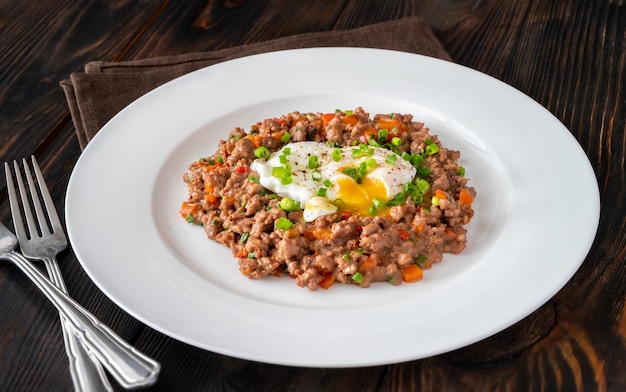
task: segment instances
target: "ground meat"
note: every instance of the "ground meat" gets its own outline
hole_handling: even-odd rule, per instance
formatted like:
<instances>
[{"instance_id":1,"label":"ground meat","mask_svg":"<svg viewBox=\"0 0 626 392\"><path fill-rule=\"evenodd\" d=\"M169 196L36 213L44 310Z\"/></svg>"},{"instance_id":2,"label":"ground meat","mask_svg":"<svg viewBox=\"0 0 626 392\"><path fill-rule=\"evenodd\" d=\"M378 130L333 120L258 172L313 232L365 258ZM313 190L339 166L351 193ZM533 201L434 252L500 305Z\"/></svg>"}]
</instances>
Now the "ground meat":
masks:
<instances>
[{"instance_id":1,"label":"ground meat","mask_svg":"<svg viewBox=\"0 0 626 392\"><path fill-rule=\"evenodd\" d=\"M463 169L459 164L460 152L446 149L422 122L413 121L412 115L398 113L370 115L360 107L352 111L338 111L326 114L293 112L280 117L266 119L247 128L234 128L215 153L192 163L183 177L189 188L188 198L181 205L180 213L188 222L203 225L208 238L228 246L238 260L241 273L253 279L260 279L268 276L285 275L292 277L298 286L312 290L329 287L335 282L369 287L371 283L383 281L396 285L411 280L405 271L416 266L424 270L441 261L444 253L460 253L467 245L467 225L473 216L472 200L476 197L475 189L469 186ZM418 172L414 180L406 184L403 192L385 203L385 207L373 216L341 210L305 223L301 210L287 211L280 207L281 198L259 185L258 174L249 169L258 147L263 146L273 153L293 141L315 141L339 147L353 146L362 143L388 148L414 165ZM291 227L277 227L277 221L287 219Z\"/></svg>"}]
</instances>

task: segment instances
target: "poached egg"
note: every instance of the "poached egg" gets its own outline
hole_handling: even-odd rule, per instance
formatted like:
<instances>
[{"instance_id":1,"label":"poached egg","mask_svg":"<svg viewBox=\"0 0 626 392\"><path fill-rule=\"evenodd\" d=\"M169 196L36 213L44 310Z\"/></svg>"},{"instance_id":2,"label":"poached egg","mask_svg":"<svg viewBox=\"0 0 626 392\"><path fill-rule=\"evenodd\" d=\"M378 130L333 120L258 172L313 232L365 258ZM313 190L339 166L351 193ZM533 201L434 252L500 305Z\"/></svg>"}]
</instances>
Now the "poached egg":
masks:
<instances>
[{"instance_id":1,"label":"poached egg","mask_svg":"<svg viewBox=\"0 0 626 392\"><path fill-rule=\"evenodd\" d=\"M310 222L321 216L333 214L340 209L363 215L374 215L380 211L380 205L402 191L403 185L414 178L417 170L412 164L388 149L362 144L358 146L341 148L329 146L318 142L306 141L287 144L266 159L258 158L251 165L251 169L259 174L259 184L284 198L288 197L299 203L304 212L303 216L305 221Z\"/></svg>"}]
</instances>

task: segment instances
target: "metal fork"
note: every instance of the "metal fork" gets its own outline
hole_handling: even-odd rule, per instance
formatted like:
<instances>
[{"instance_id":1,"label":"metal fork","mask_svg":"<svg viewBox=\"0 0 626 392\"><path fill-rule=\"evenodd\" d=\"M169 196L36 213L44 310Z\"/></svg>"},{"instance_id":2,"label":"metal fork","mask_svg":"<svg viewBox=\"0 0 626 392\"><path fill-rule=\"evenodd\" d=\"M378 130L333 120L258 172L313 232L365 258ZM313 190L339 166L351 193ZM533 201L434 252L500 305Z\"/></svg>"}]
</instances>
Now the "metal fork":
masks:
<instances>
[{"instance_id":1,"label":"metal fork","mask_svg":"<svg viewBox=\"0 0 626 392\"><path fill-rule=\"evenodd\" d=\"M95 320L99 334L89 330L74 331L63 316L61 317L72 377L77 390L112 390L101 365L105 366L121 385L127 388L146 386L155 382L161 366L135 349L116 335L106 327ZM23 159L24 171L37 219L34 219L28 196L20 172L18 163L14 161L14 168L28 230L24 225L9 165L5 161L5 170L12 215L21 251L27 257L44 261L51 279L56 286L66 294L67 290L63 281L55 256L68 245L57 213L37 161L33 155L32 162L41 195L47 212L47 219L41 204L27 160Z\"/></svg>"},{"instance_id":2,"label":"metal fork","mask_svg":"<svg viewBox=\"0 0 626 392\"><path fill-rule=\"evenodd\" d=\"M24 169L38 221L40 237L29 204L28 196L17 164L14 160L14 166L24 212L30 238L28 238L17 201L14 192L10 192L10 203L15 228L22 253L27 257L43 261L51 281L63 292L67 294L68 292L55 256L67 246L67 240L62 229L58 215L55 208L51 208L52 202L47 186L41 179L38 165L33 156L33 164L37 175L39 187L46 206L52 227L49 228L38 196L35 188L33 178L24 159ZM112 388L99 361L94 357L78 339L71 329L67 320L61 315L61 322L66 350L69 361L70 374L76 391L112 391ZM5 168L8 182L10 173L5 163Z\"/></svg>"}]
</instances>

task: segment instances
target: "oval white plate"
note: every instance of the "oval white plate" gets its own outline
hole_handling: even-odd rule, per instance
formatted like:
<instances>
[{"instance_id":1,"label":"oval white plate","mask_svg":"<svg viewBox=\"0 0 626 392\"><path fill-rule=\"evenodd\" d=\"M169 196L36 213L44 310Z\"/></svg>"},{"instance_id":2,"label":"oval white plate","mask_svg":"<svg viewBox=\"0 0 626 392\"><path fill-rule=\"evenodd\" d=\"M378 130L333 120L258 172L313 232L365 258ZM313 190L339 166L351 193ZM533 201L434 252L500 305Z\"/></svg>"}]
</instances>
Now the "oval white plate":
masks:
<instances>
[{"instance_id":1,"label":"oval white plate","mask_svg":"<svg viewBox=\"0 0 626 392\"><path fill-rule=\"evenodd\" d=\"M68 230L74 251L89 276L107 296L130 314L160 332L200 348L246 359L286 365L335 367L385 364L426 357L468 345L510 326L546 302L571 278L586 256L594 238L599 218L599 193L594 173L582 149L564 126L536 102L498 80L453 63L408 53L356 48L315 48L269 53L226 62L188 74L145 95L118 114L95 137L78 160L70 181L65 205ZM235 126L246 128L257 121L293 111L320 112L363 107L371 113L404 112L423 122L449 147L460 150L470 184L476 188L475 218L470 225L469 246L460 256L446 255L443 262L426 271L422 282L402 285L374 284L370 289L338 285L314 292L297 287L289 277L253 281L242 276L229 250L206 239L201 227L187 224L178 214L179 203L188 196L181 178L190 162L214 152L219 141Z\"/></svg>"}]
</instances>

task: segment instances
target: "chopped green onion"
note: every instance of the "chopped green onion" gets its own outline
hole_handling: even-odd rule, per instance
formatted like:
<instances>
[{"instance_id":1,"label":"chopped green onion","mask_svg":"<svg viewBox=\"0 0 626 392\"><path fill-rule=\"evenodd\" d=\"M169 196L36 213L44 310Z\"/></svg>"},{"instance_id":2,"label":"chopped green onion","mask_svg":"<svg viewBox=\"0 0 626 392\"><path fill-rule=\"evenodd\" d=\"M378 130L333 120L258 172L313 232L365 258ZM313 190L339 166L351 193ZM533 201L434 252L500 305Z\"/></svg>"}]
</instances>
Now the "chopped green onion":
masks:
<instances>
[{"instance_id":1,"label":"chopped green onion","mask_svg":"<svg viewBox=\"0 0 626 392\"><path fill-rule=\"evenodd\" d=\"M357 181L359 184L362 183L362 179L364 178L367 173L367 170L368 166L366 161L362 161L359 166L358 171L359 177L360 175L360 181Z\"/></svg>"},{"instance_id":2,"label":"chopped green onion","mask_svg":"<svg viewBox=\"0 0 626 392\"><path fill-rule=\"evenodd\" d=\"M288 174L283 174L280 178L281 183L282 185L286 185L291 184L293 180L291 172L286 173Z\"/></svg>"},{"instance_id":3,"label":"chopped green onion","mask_svg":"<svg viewBox=\"0 0 626 392\"><path fill-rule=\"evenodd\" d=\"M248 252L248 258L252 259L256 259L256 256L254 252L250 252L249 254Z\"/></svg>"},{"instance_id":4,"label":"chopped green onion","mask_svg":"<svg viewBox=\"0 0 626 392\"><path fill-rule=\"evenodd\" d=\"M377 162L375 158L367 158L365 162L367 167L369 168L373 168L377 166Z\"/></svg>"},{"instance_id":5,"label":"chopped green onion","mask_svg":"<svg viewBox=\"0 0 626 392\"><path fill-rule=\"evenodd\" d=\"M260 182L259 178L253 175L250 175L248 178L250 181L258 184Z\"/></svg>"},{"instance_id":6,"label":"chopped green onion","mask_svg":"<svg viewBox=\"0 0 626 392\"><path fill-rule=\"evenodd\" d=\"M344 203L342 199L336 199L333 201L333 205L334 205L340 210L344 208Z\"/></svg>"},{"instance_id":7,"label":"chopped green onion","mask_svg":"<svg viewBox=\"0 0 626 392\"><path fill-rule=\"evenodd\" d=\"M420 176L421 177L429 177L431 173L431 170L427 167L423 166L416 168L418 169L418 173Z\"/></svg>"},{"instance_id":8,"label":"chopped green onion","mask_svg":"<svg viewBox=\"0 0 626 392\"><path fill-rule=\"evenodd\" d=\"M353 114L353 110L347 110L344 112L346 116L351 115Z\"/></svg>"},{"instance_id":9,"label":"chopped green onion","mask_svg":"<svg viewBox=\"0 0 626 392\"><path fill-rule=\"evenodd\" d=\"M342 256L343 259L347 261L352 261L352 259L350 255L350 254L349 250L348 252L344 253Z\"/></svg>"},{"instance_id":10,"label":"chopped green onion","mask_svg":"<svg viewBox=\"0 0 626 392\"><path fill-rule=\"evenodd\" d=\"M193 215L191 214L187 214L186 219L186 220L188 223L192 223L194 220Z\"/></svg>"},{"instance_id":11,"label":"chopped green onion","mask_svg":"<svg viewBox=\"0 0 626 392\"><path fill-rule=\"evenodd\" d=\"M365 162L362 162L358 169L351 167L345 168L342 172L353 179L353 180L359 184L362 184L363 180L363 176L364 177L366 173L366 169Z\"/></svg>"},{"instance_id":12,"label":"chopped green onion","mask_svg":"<svg viewBox=\"0 0 626 392\"><path fill-rule=\"evenodd\" d=\"M291 136L289 132L285 132L280 138L281 142L286 143L290 140L290 136Z\"/></svg>"},{"instance_id":13,"label":"chopped green onion","mask_svg":"<svg viewBox=\"0 0 626 392\"><path fill-rule=\"evenodd\" d=\"M357 283L357 284L361 284L363 280L363 275L359 272L355 272L352 276L353 281Z\"/></svg>"},{"instance_id":14,"label":"chopped green onion","mask_svg":"<svg viewBox=\"0 0 626 392\"><path fill-rule=\"evenodd\" d=\"M287 218L285 217L280 217L275 221L275 225L277 229L286 230L292 228L293 224L293 222Z\"/></svg>"},{"instance_id":15,"label":"chopped green onion","mask_svg":"<svg viewBox=\"0 0 626 392\"><path fill-rule=\"evenodd\" d=\"M438 152L439 152L439 146L436 144L432 143L432 144L427 145L425 151L428 155L432 155Z\"/></svg>"},{"instance_id":16,"label":"chopped green onion","mask_svg":"<svg viewBox=\"0 0 626 392\"><path fill-rule=\"evenodd\" d=\"M463 177L465 174L465 168L463 166L459 166L459 168L456 174L459 176Z\"/></svg>"},{"instance_id":17,"label":"chopped green onion","mask_svg":"<svg viewBox=\"0 0 626 392\"><path fill-rule=\"evenodd\" d=\"M257 158L266 159L270 156L270 153L269 149L265 146L259 146L254 152L254 154Z\"/></svg>"},{"instance_id":18,"label":"chopped green onion","mask_svg":"<svg viewBox=\"0 0 626 392\"><path fill-rule=\"evenodd\" d=\"M386 203L387 206L398 206L404 204L406 201L407 195L403 192L399 192L399 193L395 195L392 199L388 200Z\"/></svg>"},{"instance_id":19,"label":"chopped green onion","mask_svg":"<svg viewBox=\"0 0 626 392\"><path fill-rule=\"evenodd\" d=\"M272 176L276 178L281 178L285 170L283 166L274 166L276 167L272 167Z\"/></svg>"},{"instance_id":20,"label":"chopped green onion","mask_svg":"<svg viewBox=\"0 0 626 392\"><path fill-rule=\"evenodd\" d=\"M218 155L216 159L216 161L220 164L224 164L224 160L222 156L223 155Z\"/></svg>"},{"instance_id":21,"label":"chopped green onion","mask_svg":"<svg viewBox=\"0 0 626 392\"><path fill-rule=\"evenodd\" d=\"M283 151L282 155L286 156L290 155L291 151L291 148L287 147L288 148L284 148Z\"/></svg>"},{"instance_id":22,"label":"chopped green onion","mask_svg":"<svg viewBox=\"0 0 626 392\"><path fill-rule=\"evenodd\" d=\"M391 140L391 144L397 147L401 146L402 144L402 139L399 137L393 137Z\"/></svg>"},{"instance_id":23,"label":"chopped green onion","mask_svg":"<svg viewBox=\"0 0 626 392\"><path fill-rule=\"evenodd\" d=\"M321 181L322 177L322 173L318 170L313 170L311 174L313 180L318 182Z\"/></svg>"},{"instance_id":24,"label":"chopped green onion","mask_svg":"<svg viewBox=\"0 0 626 392\"><path fill-rule=\"evenodd\" d=\"M365 156L370 156L374 154L374 149L369 146L366 144L361 143L358 147L352 150L352 156L353 158L357 158Z\"/></svg>"},{"instance_id":25,"label":"chopped green onion","mask_svg":"<svg viewBox=\"0 0 626 392\"><path fill-rule=\"evenodd\" d=\"M381 199L375 198L372 199L373 204L369 211L370 215L374 215L379 212L380 208L382 207L384 203Z\"/></svg>"},{"instance_id":26,"label":"chopped green onion","mask_svg":"<svg viewBox=\"0 0 626 392\"><path fill-rule=\"evenodd\" d=\"M371 146L375 147L379 147L381 146L379 142L375 139L373 134L369 136L368 143Z\"/></svg>"},{"instance_id":27,"label":"chopped green onion","mask_svg":"<svg viewBox=\"0 0 626 392\"><path fill-rule=\"evenodd\" d=\"M300 203L295 201L292 198L288 197L284 197L279 203L279 207L288 212L292 212L296 211L300 209Z\"/></svg>"},{"instance_id":28,"label":"chopped green onion","mask_svg":"<svg viewBox=\"0 0 626 392\"><path fill-rule=\"evenodd\" d=\"M243 245L247 241L250 235L250 233L248 232L244 232L241 236L240 241Z\"/></svg>"},{"instance_id":29,"label":"chopped green onion","mask_svg":"<svg viewBox=\"0 0 626 392\"><path fill-rule=\"evenodd\" d=\"M341 160L342 156L342 151L340 148L336 148L332 151L331 156L333 160L333 161L338 162Z\"/></svg>"},{"instance_id":30,"label":"chopped green onion","mask_svg":"<svg viewBox=\"0 0 626 392\"><path fill-rule=\"evenodd\" d=\"M380 129L378 133L378 141L381 143L383 143L387 141L389 132L387 129Z\"/></svg>"},{"instance_id":31,"label":"chopped green onion","mask_svg":"<svg viewBox=\"0 0 626 392\"><path fill-rule=\"evenodd\" d=\"M319 157L316 155L311 155L308 159L308 166L310 169L314 169L318 167L319 165Z\"/></svg>"},{"instance_id":32,"label":"chopped green onion","mask_svg":"<svg viewBox=\"0 0 626 392\"><path fill-rule=\"evenodd\" d=\"M435 196L434 195L431 199L431 204L437 206L439 206L439 198Z\"/></svg>"},{"instance_id":33,"label":"chopped green onion","mask_svg":"<svg viewBox=\"0 0 626 392\"><path fill-rule=\"evenodd\" d=\"M323 183L325 187L329 188L332 187L332 181L331 181L328 179L326 179Z\"/></svg>"},{"instance_id":34,"label":"chopped green onion","mask_svg":"<svg viewBox=\"0 0 626 392\"><path fill-rule=\"evenodd\" d=\"M395 155L388 155L385 160L386 163L390 165L396 164L395 163L397 159L397 156Z\"/></svg>"},{"instance_id":35,"label":"chopped green onion","mask_svg":"<svg viewBox=\"0 0 626 392\"><path fill-rule=\"evenodd\" d=\"M317 193L317 196L324 197L326 197L327 192L327 188L321 187L320 187Z\"/></svg>"},{"instance_id":36,"label":"chopped green onion","mask_svg":"<svg viewBox=\"0 0 626 392\"><path fill-rule=\"evenodd\" d=\"M423 179L416 179L414 182L418 190L422 195L426 193L430 188L430 187L427 181Z\"/></svg>"},{"instance_id":37,"label":"chopped green onion","mask_svg":"<svg viewBox=\"0 0 626 392\"><path fill-rule=\"evenodd\" d=\"M287 156L285 155L280 155L279 158L279 162L282 164L287 164L288 160L287 162Z\"/></svg>"}]
</instances>

